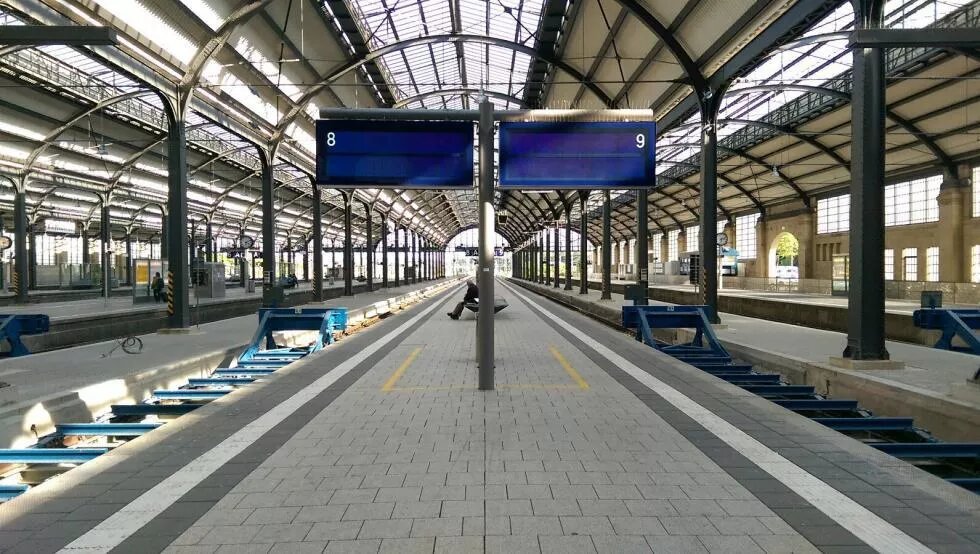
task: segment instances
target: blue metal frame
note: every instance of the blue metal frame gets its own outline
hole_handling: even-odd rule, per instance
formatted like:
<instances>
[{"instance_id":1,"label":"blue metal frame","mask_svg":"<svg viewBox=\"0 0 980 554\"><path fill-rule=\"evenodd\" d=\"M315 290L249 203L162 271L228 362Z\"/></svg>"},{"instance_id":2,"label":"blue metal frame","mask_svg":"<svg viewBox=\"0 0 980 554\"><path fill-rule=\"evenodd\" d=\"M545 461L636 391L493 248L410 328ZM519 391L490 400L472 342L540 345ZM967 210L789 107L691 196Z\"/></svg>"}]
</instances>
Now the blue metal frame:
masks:
<instances>
[{"instance_id":1,"label":"blue metal frame","mask_svg":"<svg viewBox=\"0 0 980 554\"><path fill-rule=\"evenodd\" d=\"M163 423L74 423L70 424L60 424L56 425L56 434L63 436L102 436L133 437L140 436L161 426Z\"/></svg>"},{"instance_id":2,"label":"blue metal frame","mask_svg":"<svg viewBox=\"0 0 980 554\"><path fill-rule=\"evenodd\" d=\"M714 360L704 359L705 362L731 361L730 357L714 333L707 314L714 316L710 306L688 305L658 305L654 306L622 306L623 326L629 329L636 329L636 339L648 345L683 360L714 356ZM687 344L672 345L654 338L652 329L675 329L678 328L695 328L695 337Z\"/></svg>"},{"instance_id":3,"label":"blue metal frame","mask_svg":"<svg viewBox=\"0 0 980 554\"><path fill-rule=\"evenodd\" d=\"M50 328L49 316L44 314L21 314L19 315L0 315L3 320L0 324L0 343L4 340L8 341L10 345L10 351L5 355L11 357L17 357L32 354L23 342L20 336L46 333Z\"/></svg>"},{"instance_id":4,"label":"blue metal frame","mask_svg":"<svg viewBox=\"0 0 980 554\"><path fill-rule=\"evenodd\" d=\"M80 448L76 449L66 448L29 448L27 449L0 449L0 463L19 464L49 464L72 463L83 463L91 460L107 452L107 448Z\"/></svg>"},{"instance_id":5,"label":"blue metal frame","mask_svg":"<svg viewBox=\"0 0 980 554\"><path fill-rule=\"evenodd\" d=\"M188 380L188 384L193 387L208 386L248 385L254 382L256 378L250 377L212 377L208 378L192 378Z\"/></svg>"},{"instance_id":6,"label":"blue metal frame","mask_svg":"<svg viewBox=\"0 0 980 554\"><path fill-rule=\"evenodd\" d=\"M913 418L897 417L859 417L855 418L813 418L813 421L817 422L838 431L899 431L914 430L914 423Z\"/></svg>"},{"instance_id":7,"label":"blue metal frame","mask_svg":"<svg viewBox=\"0 0 980 554\"><path fill-rule=\"evenodd\" d=\"M239 357L239 362L256 362L251 367L260 363L286 365L279 361L262 359L271 355L268 351L282 349L281 355L290 357L294 354L299 354L296 358L321 350L325 344L331 344L334 340L333 333L346 330L347 323L347 308L305 308L301 309L283 308L260 308L258 313L259 325L249 345ZM273 333L279 331L292 331L294 330L318 331L319 335L311 347L300 352L282 347L275 342ZM260 350L264 341L266 350Z\"/></svg>"},{"instance_id":8,"label":"blue metal frame","mask_svg":"<svg viewBox=\"0 0 980 554\"><path fill-rule=\"evenodd\" d=\"M174 416L184 415L202 406L202 404L170 404L142 403L144 404L120 405L115 405L111 406L111 411L113 415L122 417L129 416L142 416L155 415L159 416L163 415Z\"/></svg>"},{"instance_id":9,"label":"blue metal frame","mask_svg":"<svg viewBox=\"0 0 980 554\"><path fill-rule=\"evenodd\" d=\"M219 389L215 390L197 389L176 389L172 390L153 390L152 396L162 399L197 400L209 400L221 397L233 391L235 389Z\"/></svg>"},{"instance_id":10,"label":"blue metal frame","mask_svg":"<svg viewBox=\"0 0 980 554\"><path fill-rule=\"evenodd\" d=\"M27 491L29 487L27 485L17 484L0 484L0 502L4 502L12 499Z\"/></svg>"},{"instance_id":11,"label":"blue metal frame","mask_svg":"<svg viewBox=\"0 0 980 554\"><path fill-rule=\"evenodd\" d=\"M792 399L790 400L771 400L776 404L793 411L821 411L826 412L849 411L857 412L859 408L856 400L813 399Z\"/></svg>"},{"instance_id":12,"label":"blue metal frame","mask_svg":"<svg viewBox=\"0 0 980 554\"><path fill-rule=\"evenodd\" d=\"M980 355L980 341L973 331L980 329L980 309L947 309L920 309L913 312L913 322L916 327L932 330L940 330L942 334L936 343L935 348L947 350L965 352ZM958 337L965 343L966 347L955 346L951 343L954 337Z\"/></svg>"},{"instance_id":13,"label":"blue metal frame","mask_svg":"<svg viewBox=\"0 0 980 554\"><path fill-rule=\"evenodd\" d=\"M972 443L961 443L926 442L922 443L878 443L870 445L895 457L906 459L955 458L980 458L980 444Z\"/></svg>"}]
</instances>

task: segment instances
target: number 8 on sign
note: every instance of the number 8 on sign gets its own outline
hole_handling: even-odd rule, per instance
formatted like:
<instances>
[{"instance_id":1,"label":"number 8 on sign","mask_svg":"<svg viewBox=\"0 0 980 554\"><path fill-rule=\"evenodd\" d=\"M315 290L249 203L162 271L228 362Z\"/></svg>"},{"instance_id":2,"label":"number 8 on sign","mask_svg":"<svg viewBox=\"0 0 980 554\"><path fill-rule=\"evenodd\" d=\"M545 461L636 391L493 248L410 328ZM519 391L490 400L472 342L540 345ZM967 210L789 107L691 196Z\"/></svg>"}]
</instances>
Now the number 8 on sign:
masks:
<instances>
[{"instance_id":1,"label":"number 8 on sign","mask_svg":"<svg viewBox=\"0 0 980 554\"><path fill-rule=\"evenodd\" d=\"M336 136L334 132L330 132L328 133L327 134L327 146L331 147L336 145Z\"/></svg>"}]
</instances>

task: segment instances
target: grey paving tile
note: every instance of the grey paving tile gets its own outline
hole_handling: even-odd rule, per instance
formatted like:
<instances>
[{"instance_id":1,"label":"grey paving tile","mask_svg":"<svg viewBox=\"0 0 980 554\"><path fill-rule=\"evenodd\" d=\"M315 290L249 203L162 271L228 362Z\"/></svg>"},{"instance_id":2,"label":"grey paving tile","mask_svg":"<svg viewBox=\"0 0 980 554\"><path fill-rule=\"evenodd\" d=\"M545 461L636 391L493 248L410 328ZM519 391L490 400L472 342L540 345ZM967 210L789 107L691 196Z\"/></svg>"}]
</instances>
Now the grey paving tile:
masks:
<instances>
[{"instance_id":1,"label":"grey paving tile","mask_svg":"<svg viewBox=\"0 0 980 554\"><path fill-rule=\"evenodd\" d=\"M606 535L615 533L608 517L601 516L561 516L560 518L563 531L567 535Z\"/></svg>"},{"instance_id":2,"label":"grey paving tile","mask_svg":"<svg viewBox=\"0 0 980 554\"><path fill-rule=\"evenodd\" d=\"M755 536L772 534L772 532L758 517L736 516L709 516L709 520L718 530L723 535L750 535Z\"/></svg>"},{"instance_id":3,"label":"grey paving tile","mask_svg":"<svg viewBox=\"0 0 980 554\"><path fill-rule=\"evenodd\" d=\"M555 537L539 538L542 554L596 554L596 549L590 536L561 536Z\"/></svg>"},{"instance_id":4,"label":"grey paving tile","mask_svg":"<svg viewBox=\"0 0 980 554\"><path fill-rule=\"evenodd\" d=\"M591 537L596 550L600 554L611 554L615 553L620 554L648 554L653 551L643 536L595 535Z\"/></svg>"},{"instance_id":5,"label":"grey paving tile","mask_svg":"<svg viewBox=\"0 0 980 554\"><path fill-rule=\"evenodd\" d=\"M412 526L412 520L404 519L393 519L391 520L366 520L361 527L360 531L357 536L358 539L397 538L410 537Z\"/></svg>"},{"instance_id":6,"label":"grey paving tile","mask_svg":"<svg viewBox=\"0 0 980 554\"><path fill-rule=\"evenodd\" d=\"M765 554L764 550L754 541L750 537L738 536L700 536L699 538L710 554Z\"/></svg>"},{"instance_id":7,"label":"grey paving tile","mask_svg":"<svg viewBox=\"0 0 980 554\"><path fill-rule=\"evenodd\" d=\"M381 502L377 503L363 503L349 504L342 519L346 521L374 519L389 519L393 512L394 506L394 502Z\"/></svg>"},{"instance_id":8,"label":"grey paving tile","mask_svg":"<svg viewBox=\"0 0 980 554\"><path fill-rule=\"evenodd\" d=\"M327 545L327 541L315 541L313 542L289 542L279 543L271 545L270 554L318 554L323 552Z\"/></svg>"},{"instance_id":9,"label":"grey paving tile","mask_svg":"<svg viewBox=\"0 0 980 554\"><path fill-rule=\"evenodd\" d=\"M531 501L526 499L519 500L489 500L485 501L485 515L489 517L494 516L527 515L532 515Z\"/></svg>"},{"instance_id":10,"label":"grey paving tile","mask_svg":"<svg viewBox=\"0 0 980 554\"><path fill-rule=\"evenodd\" d=\"M458 536L462 534L463 517L441 517L439 518L421 518L413 520L410 536L415 537Z\"/></svg>"},{"instance_id":11,"label":"grey paving tile","mask_svg":"<svg viewBox=\"0 0 980 554\"><path fill-rule=\"evenodd\" d=\"M541 554L537 536L487 536L485 540L485 552L488 554Z\"/></svg>"},{"instance_id":12,"label":"grey paving tile","mask_svg":"<svg viewBox=\"0 0 980 554\"><path fill-rule=\"evenodd\" d=\"M350 540L332 541L328 543L323 554L375 554L379 551L381 543L381 539L373 539L369 540Z\"/></svg>"},{"instance_id":13,"label":"grey paving tile","mask_svg":"<svg viewBox=\"0 0 980 554\"><path fill-rule=\"evenodd\" d=\"M627 516L631 514L624 500L591 500L581 499L577 501L580 507L582 515L589 516ZM562 515L577 515L575 514L559 514Z\"/></svg>"},{"instance_id":14,"label":"grey paving tile","mask_svg":"<svg viewBox=\"0 0 980 554\"><path fill-rule=\"evenodd\" d=\"M462 537L436 537L434 552L437 554L481 554L484 552L484 541L482 537L466 536Z\"/></svg>"},{"instance_id":15,"label":"grey paving tile","mask_svg":"<svg viewBox=\"0 0 980 554\"><path fill-rule=\"evenodd\" d=\"M481 500L448 500L441 503L441 516L446 517L484 516L484 502Z\"/></svg>"},{"instance_id":16,"label":"grey paving tile","mask_svg":"<svg viewBox=\"0 0 980 554\"><path fill-rule=\"evenodd\" d=\"M557 500L547 499L532 499L531 501L533 514L537 516L583 515L578 501L571 499L561 499Z\"/></svg>"},{"instance_id":17,"label":"grey paving tile","mask_svg":"<svg viewBox=\"0 0 980 554\"><path fill-rule=\"evenodd\" d=\"M226 544L246 544L251 543L261 529L261 525L237 525L235 526L216 526L209 528L206 534L197 541L197 544L215 544L219 545Z\"/></svg>"},{"instance_id":18,"label":"grey paving tile","mask_svg":"<svg viewBox=\"0 0 980 554\"><path fill-rule=\"evenodd\" d=\"M515 535L563 535L562 526L557 516L511 516L510 521L511 529L511 533Z\"/></svg>"},{"instance_id":19,"label":"grey paving tile","mask_svg":"<svg viewBox=\"0 0 980 554\"><path fill-rule=\"evenodd\" d=\"M301 509L300 507L281 507L279 508L267 508L257 509L253 511L244 522L246 524L273 524L288 523L292 522Z\"/></svg>"},{"instance_id":20,"label":"grey paving tile","mask_svg":"<svg viewBox=\"0 0 980 554\"><path fill-rule=\"evenodd\" d=\"M649 516L639 517L625 516L627 517L614 516L609 518L616 535L665 535L667 532L657 517Z\"/></svg>"},{"instance_id":21,"label":"grey paving tile","mask_svg":"<svg viewBox=\"0 0 980 554\"><path fill-rule=\"evenodd\" d=\"M363 522L359 521L349 522L326 522L314 523L304 540L309 541L329 541L355 539L359 532Z\"/></svg>"},{"instance_id":22,"label":"grey paving tile","mask_svg":"<svg viewBox=\"0 0 980 554\"><path fill-rule=\"evenodd\" d=\"M667 533L671 535L714 535L719 534L717 530L705 516L668 516L659 518Z\"/></svg>"},{"instance_id":23,"label":"grey paving tile","mask_svg":"<svg viewBox=\"0 0 980 554\"><path fill-rule=\"evenodd\" d=\"M704 554L708 552L697 536L650 536L645 539L655 554Z\"/></svg>"},{"instance_id":24,"label":"grey paving tile","mask_svg":"<svg viewBox=\"0 0 980 554\"><path fill-rule=\"evenodd\" d=\"M347 505L330 505L326 506L302 506L292 521L297 523L312 522L312 523L321 522L340 521L347 508Z\"/></svg>"},{"instance_id":25,"label":"grey paving tile","mask_svg":"<svg viewBox=\"0 0 980 554\"><path fill-rule=\"evenodd\" d=\"M384 554L431 554L434 549L435 538L396 538L392 539L383 539L380 548L380 552Z\"/></svg>"},{"instance_id":26,"label":"grey paving tile","mask_svg":"<svg viewBox=\"0 0 980 554\"><path fill-rule=\"evenodd\" d=\"M753 536L752 539L768 554L818 554L820 551L801 536L776 536L778 535L766 536Z\"/></svg>"},{"instance_id":27,"label":"grey paving tile","mask_svg":"<svg viewBox=\"0 0 980 554\"><path fill-rule=\"evenodd\" d=\"M252 540L256 543L269 543L296 542L304 540L308 535L313 526L313 523L285 523L279 524L263 525L257 534Z\"/></svg>"}]
</instances>

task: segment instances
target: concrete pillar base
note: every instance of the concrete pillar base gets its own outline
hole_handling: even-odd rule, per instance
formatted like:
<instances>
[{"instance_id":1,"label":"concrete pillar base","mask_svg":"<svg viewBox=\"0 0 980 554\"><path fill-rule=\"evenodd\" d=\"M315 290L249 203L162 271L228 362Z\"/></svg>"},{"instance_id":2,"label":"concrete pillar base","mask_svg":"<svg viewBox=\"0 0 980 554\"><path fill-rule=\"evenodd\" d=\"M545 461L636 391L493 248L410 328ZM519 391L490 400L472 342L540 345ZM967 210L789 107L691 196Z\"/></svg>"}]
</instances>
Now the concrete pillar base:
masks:
<instances>
[{"instance_id":1,"label":"concrete pillar base","mask_svg":"<svg viewBox=\"0 0 980 554\"><path fill-rule=\"evenodd\" d=\"M905 365L903 361L893 360L853 360L849 358L835 357L830 357L829 362L831 366L851 370L895 370L904 369Z\"/></svg>"}]
</instances>

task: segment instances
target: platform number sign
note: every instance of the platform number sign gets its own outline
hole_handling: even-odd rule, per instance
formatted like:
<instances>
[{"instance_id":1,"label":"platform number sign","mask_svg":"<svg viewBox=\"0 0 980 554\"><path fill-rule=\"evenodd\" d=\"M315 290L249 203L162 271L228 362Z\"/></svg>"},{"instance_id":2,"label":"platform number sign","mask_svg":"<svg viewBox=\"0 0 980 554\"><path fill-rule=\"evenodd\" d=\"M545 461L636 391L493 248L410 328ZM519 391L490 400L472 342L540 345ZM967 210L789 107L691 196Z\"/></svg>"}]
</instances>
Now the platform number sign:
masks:
<instances>
[{"instance_id":1,"label":"platform number sign","mask_svg":"<svg viewBox=\"0 0 980 554\"><path fill-rule=\"evenodd\" d=\"M316 130L316 179L318 184L338 188L379 188L424 189L469 188L474 185L474 128L472 122L351 120L318 120Z\"/></svg>"},{"instance_id":2,"label":"platform number sign","mask_svg":"<svg viewBox=\"0 0 980 554\"><path fill-rule=\"evenodd\" d=\"M655 152L656 122L502 122L500 126L500 188L532 190L541 189L615 189L653 187L656 179Z\"/></svg>"}]
</instances>

